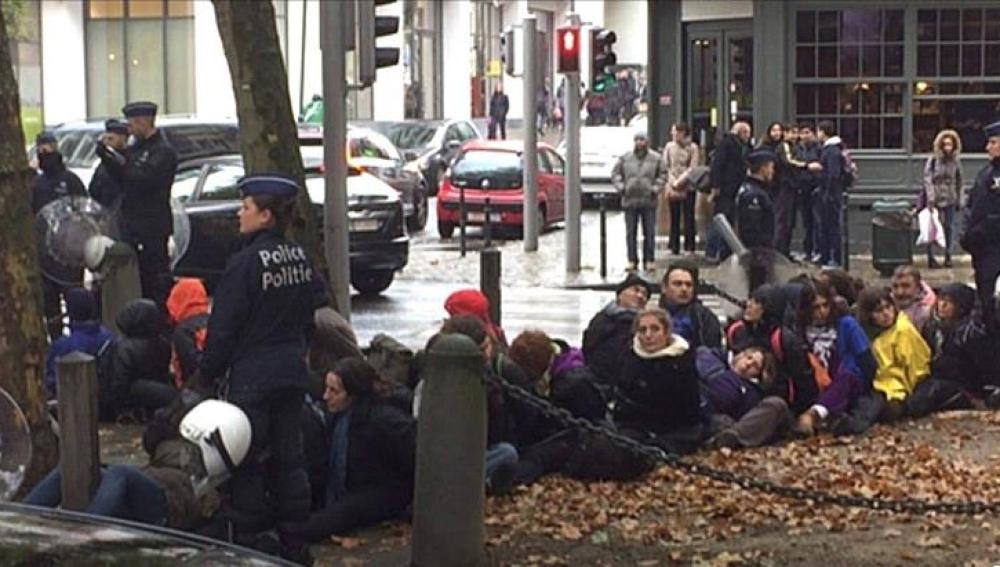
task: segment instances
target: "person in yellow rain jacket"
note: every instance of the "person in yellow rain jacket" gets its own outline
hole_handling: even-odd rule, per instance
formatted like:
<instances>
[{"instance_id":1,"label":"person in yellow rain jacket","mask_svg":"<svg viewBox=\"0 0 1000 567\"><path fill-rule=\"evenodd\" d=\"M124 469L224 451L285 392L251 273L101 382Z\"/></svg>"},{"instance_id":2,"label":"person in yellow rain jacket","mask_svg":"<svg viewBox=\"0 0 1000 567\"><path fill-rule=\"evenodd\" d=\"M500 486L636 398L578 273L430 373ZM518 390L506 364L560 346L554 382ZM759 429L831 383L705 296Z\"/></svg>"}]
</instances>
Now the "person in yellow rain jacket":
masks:
<instances>
[{"instance_id":1,"label":"person in yellow rain jacket","mask_svg":"<svg viewBox=\"0 0 1000 567\"><path fill-rule=\"evenodd\" d=\"M864 433L875 421L893 421L903 416L905 400L930 373L930 349L923 337L905 313L899 311L895 306L889 290L884 288L868 288L860 294L857 306L860 321L872 337L872 349L878 365L871 392L859 399L851 413L834 427L834 433L840 435Z\"/></svg>"}]
</instances>

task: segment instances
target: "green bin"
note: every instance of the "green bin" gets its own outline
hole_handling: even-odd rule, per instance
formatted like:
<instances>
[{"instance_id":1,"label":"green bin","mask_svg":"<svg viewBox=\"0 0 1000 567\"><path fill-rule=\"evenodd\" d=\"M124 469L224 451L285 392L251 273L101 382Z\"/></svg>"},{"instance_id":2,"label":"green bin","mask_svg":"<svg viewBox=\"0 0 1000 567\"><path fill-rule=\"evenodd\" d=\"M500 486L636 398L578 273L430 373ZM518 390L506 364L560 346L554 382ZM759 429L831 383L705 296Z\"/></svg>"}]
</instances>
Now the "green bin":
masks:
<instances>
[{"instance_id":1,"label":"green bin","mask_svg":"<svg viewBox=\"0 0 1000 567\"><path fill-rule=\"evenodd\" d=\"M914 243L913 218L910 213L911 207L910 202L899 200L890 201L884 200L878 200L873 205L874 216L872 222L872 259L874 267L884 277L889 277L897 266L912 264Z\"/></svg>"}]
</instances>

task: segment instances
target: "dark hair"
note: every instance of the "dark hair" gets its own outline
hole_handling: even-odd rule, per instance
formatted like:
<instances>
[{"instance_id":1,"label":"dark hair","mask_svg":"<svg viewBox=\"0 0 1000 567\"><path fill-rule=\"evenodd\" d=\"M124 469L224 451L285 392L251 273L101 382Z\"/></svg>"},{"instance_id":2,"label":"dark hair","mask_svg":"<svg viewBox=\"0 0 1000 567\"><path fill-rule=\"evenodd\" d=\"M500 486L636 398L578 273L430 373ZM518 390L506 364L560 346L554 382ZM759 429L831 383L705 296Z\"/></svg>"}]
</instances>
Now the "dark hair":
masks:
<instances>
[{"instance_id":1,"label":"dark hair","mask_svg":"<svg viewBox=\"0 0 1000 567\"><path fill-rule=\"evenodd\" d=\"M532 380L538 380L549 369L554 353L551 338L544 332L537 330L526 330L519 334L512 342L507 353L510 358L521 367Z\"/></svg>"},{"instance_id":2,"label":"dark hair","mask_svg":"<svg viewBox=\"0 0 1000 567\"><path fill-rule=\"evenodd\" d=\"M810 121L800 121L797 126L799 130L805 129L809 129L810 130L815 131L815 127L813 123Z\"/></svg>"},{"instance_id":3,"label":"dark hair","mask_svg":"<svg viewBox=\"0 0 1000 567\"><path fill-rule=\"evenodd\" d=\"M893 278L907 277L912 277L916 284L920 285L922 282L922 276L919 270L915 266L907 264L908 265L901 265L896 267L893 272Z\"/></svg>"},{"instance_id":4,"label":"dark hair","mask_svg":"<svg viewBox=\"0 0 1000 567\"><path fill-rule=\"evenodd\" d=\"M387 386L374 367L365 360L353 357L339 360L328 370L340 377L345 392L354 399L367 399L385 394Z\"/></svg>"},{"instance_id":5,"label":"dark hair","mask_svg":"<svg viewBox=\"0 0 1000 567\"><path fill-rule=\"evenodd\" d=\"M250 198L258 209L270 211L274 220L275 227L283 232L287 229L291 222L293 214L295 202L293 198L280 197L273 195L252 195Z\"/></svg>"},{"instance_id":6,"label":"dark hair","mask_svg":"<svg viewBox=\"0 0 1000 567\"><path fill-rule=\"evenodd\" d=\"M782 130L782 140L785 132L785 128L783 123L779 121L774 121L768 125L766 132L765 130L765 135L767 140L772 140L771 135L771 131L774 126L779 126Z\"/></svg>"},{"instance_id":7,"label":"dark hair","mask_svg":"<svg viewBox=\"0 0 1000 567\"><path fill-rule=\"evenodd\" d=\"M836 126L833 121L829 120L823 120L818 123L817 130L823 132L829 136L837 136L837 131Z\"/></svg>"},{"instance_id":8,"label":"dark hair","mask_svg":"<svg viewBox=\"0 0 1000 567\"><path fill-rule=\"evenodd\" d=\"M687 123L683 122L677 122L673 124L673 128L679 132L682 132L686 134L690 134L690 129Z\"/></svg>"},{"instance_id":9,"label":"dark hair","mask_svg":"<svg viewBox=\"0 0 1000 567\"><path fill-rule=\"evenodd\" d=\"M688 272L691 276L695 286L697 288L699 276L699 270L696 264L689 261L681 260L680 261L674 262L669 265L663 277L662 282L665 283L667 282L671 273L677 270Z\"/></svg>"},{"instance_id":10,"label":"dark hair","mask_svg":"<svg viewBox=\"0 0 1000 567\"><path fill-rule=\"evenodd\" d=\"M885 287L871 287L864 290L859 296L857 306L858 320L866 330L875 330L877 327L874 322L872 316L882 302L884 302L896 309L889 289Z\"/></svg>"},{"instance_id":11,"label":"dark hair","mask_svg":"<svg viewBox=\"0 0 1000 567\"><path fill-rule=\"evenodd\" d=\"M783 129L786 133L787 132L794 129L798 129L798 125L796 123L792 122L785 122L787 123L783 123Z\"/></svg>"},{"instance_id":12,"label":"dark hair","mask_svg":"<svg viewBox=\"0 0 1000 567\"><path fill-rule=\"evenodd\" d=\"M486 339L488 335L485 326L481 320L472 315L461 315L452 317L444 321L439 334L461 334L467 336L477 345L481 345Z\"/></svg>"},{"instance_id":13,"label":"dark hair","mask_svg":"<svg viewBox=\"0 0 1000 567\"><path fill-rule=\"evenodd\" d=\"M853 306L856 302L859 293L865 289L865 285L863 281L852 276L842 269L825 269L820 272L820 277L825 277L830 285L833 287L837 294L845 299L849 306Z\"/></svg>"}]
</instances>

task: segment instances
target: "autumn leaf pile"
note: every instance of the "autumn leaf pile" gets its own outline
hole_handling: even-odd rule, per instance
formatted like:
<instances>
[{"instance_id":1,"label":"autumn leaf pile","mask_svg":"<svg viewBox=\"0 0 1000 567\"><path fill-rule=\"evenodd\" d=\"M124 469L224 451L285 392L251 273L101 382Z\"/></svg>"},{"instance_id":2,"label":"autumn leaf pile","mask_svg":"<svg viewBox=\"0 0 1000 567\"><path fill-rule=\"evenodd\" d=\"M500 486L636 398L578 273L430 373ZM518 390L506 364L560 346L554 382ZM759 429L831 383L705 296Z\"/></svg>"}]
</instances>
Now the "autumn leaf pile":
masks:
<instances>
[{"instance_id":1,"label":"autumn leaf pile","mask_svg":"<svg viewBox=\"0 0 1000 567\"><path fill-rule=\"evenodd\" d=\"M517 490L512 497L489 500L486 519L492 546L501 546L530 535L571 542L671 545L730 539L764 528L785 530L789 536L863 528L877 529L890 513L820 504L751 491L662 467L641 480L628 483L584 483L556 476ZM877 426L860 438L821 437L747 451L706 451L687 457L692 461L793 486L867 497L960 501L1000 501L1000 452L993 451L1000 441L1000 415L983 412L956 412L894 426ZM1000 528L1000 517L955 517L930 513L920 516L892 514L893 521L917 524L922 535L914 544L926 548L946 547L946 540L930 534L963 523L991 530L991 523ZM898 531L885 530L884 539L899 537Z\"/></svg>"}]
</instances>

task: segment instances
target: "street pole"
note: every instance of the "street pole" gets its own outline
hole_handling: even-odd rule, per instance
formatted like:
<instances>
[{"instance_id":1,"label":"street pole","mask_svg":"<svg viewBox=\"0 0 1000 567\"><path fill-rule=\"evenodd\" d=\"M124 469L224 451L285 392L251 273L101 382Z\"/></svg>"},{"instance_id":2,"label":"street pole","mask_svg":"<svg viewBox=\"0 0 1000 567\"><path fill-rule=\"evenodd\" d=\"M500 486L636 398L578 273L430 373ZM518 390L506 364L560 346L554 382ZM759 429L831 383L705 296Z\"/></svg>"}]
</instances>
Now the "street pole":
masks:
<instances>
[{"instance_id":1,"label":"street pole","mask_svg":"<svg viewBox=\"0 0 1000 567\"><path fill-rule=\"evenodd\" d=\"M565 205L566 273L579 273L581 265L581 228L582 188L580 182L580 152L579 73L570 73L565 75L566 79L565 130L566 140Z\"/></svg>"},{"instance_id":2,"label":"street pole","mask_svg":"<svg viewBox=\"0 0 1000 567\"><path fill-rule=\"evenodd\" d=\"M523 164L524 169L523 238L525 252L535 252L538 248L539 226L539 215L537 173L538 168L536 99L538 87L537 72L538 66L536 57L537 41L536 31L537 27L536 16L528 15L522 20L523 36L524 69L523 75L524 137Z\"/></svg>"},{"instance_id":3,"label":"street pole","mask_svg":"<svg viewBox=\"0 0 1000 567\"><path fill-rule=\"evenodd\" d=\"M323 229L325 256L328 264L330 285L336 300L336 309L345 319L350 320L350 288L349 241L346 182L347 178L346 147L346 92L345 47L348 43L343 23L345 12L343 3L337 2L321 2L320 7L323 100L324 104L323 131L325 196Z\"/></svg>"}]
</instances>

